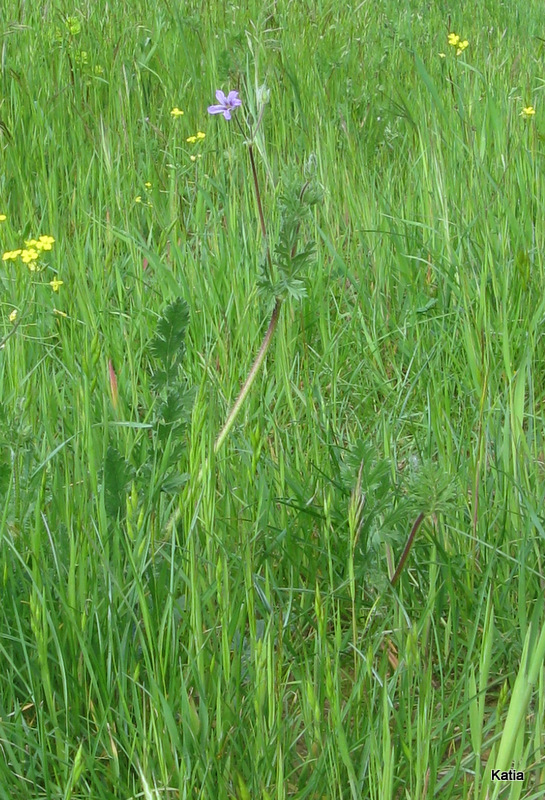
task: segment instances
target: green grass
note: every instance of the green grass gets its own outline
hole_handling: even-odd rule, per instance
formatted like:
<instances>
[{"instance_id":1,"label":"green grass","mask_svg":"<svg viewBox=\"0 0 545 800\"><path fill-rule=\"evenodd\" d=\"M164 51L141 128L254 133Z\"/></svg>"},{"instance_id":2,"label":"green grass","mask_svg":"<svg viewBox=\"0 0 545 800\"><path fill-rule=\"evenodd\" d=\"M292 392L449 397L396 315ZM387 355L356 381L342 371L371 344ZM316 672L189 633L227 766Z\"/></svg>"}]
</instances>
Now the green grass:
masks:
<instances>
[{"instance_id":1,"label":"green grass","mask_svg":"<svg viewBox=\"0 0 545 800\"><path fill-rule=\"evenodd\" d=\"M35 272L18 261L1 261L0 350L0 800L150 798L272 799L541 798L545 787L544 499L545 299L543 28L540 4L477 3L460 16L440 2L381 3L193 2L126 0L26 3L5 0L0 11L0 213L0 247L7 252L42 234L56 238ZM317 240L317 255L302 303L285 303L267 359L225 444L214 456L214 443L264 337L271 309L255 291L262 244L247 150L234 124L206 114L216 89L239 89L245 114L263 81L271 92L256 153L267 225L276 232L283 168L298 174L312 152L325 196L305 234ZM181 386L195 387L190 417L172 436L160 434L152 341L167 306L181 296L190 306ZM490 784L490 768L525 771L523 784ZM390 584L418 514L425 514L398 582ZM446 37L453 30L470 42L458 58ZM117 403L110 383L109 360L117 376ZM197 145L185 140L199 130L207 134ZM520 111L531 104L537 115L525 120Z\"/></svg>"}]
</instances>

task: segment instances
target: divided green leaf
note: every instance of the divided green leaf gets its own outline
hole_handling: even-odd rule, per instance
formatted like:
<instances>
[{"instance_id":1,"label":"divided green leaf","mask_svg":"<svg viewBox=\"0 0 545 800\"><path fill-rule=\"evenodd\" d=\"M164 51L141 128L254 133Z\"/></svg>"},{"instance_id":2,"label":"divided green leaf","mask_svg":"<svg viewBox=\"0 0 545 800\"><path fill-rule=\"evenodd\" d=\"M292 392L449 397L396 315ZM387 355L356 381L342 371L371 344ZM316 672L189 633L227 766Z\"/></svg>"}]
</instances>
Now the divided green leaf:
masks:
<instances>
[{"instance_id":1,"label":"divided green leaf","mask_svg":"<svg viewBox=\"0 0 545 800\"><path fill-rule=\"evenodd\" d=\"M184 344L185 334L189 321L189 309L187 303L182 298L178 298L166 308L163 316L158 322L156 334L150 346L151 354L161 365L154 373L154 387L158 392L176 379L184 353Z\"/></svg>"},{"instance_id":2,"label":"divided green leaf","mask_svg":"<svg viewBox=\"0 0 545 800\"><path fill-rule=\"evenodd\" d=\"M106 455L103 474L104 499L106 511L109 517L117 519L119 515L123 516L125 507L125 502L126 488L129 483L134 477L134 469L125 459L118 450L109 445Z\"/></svg>"}]
</instances>

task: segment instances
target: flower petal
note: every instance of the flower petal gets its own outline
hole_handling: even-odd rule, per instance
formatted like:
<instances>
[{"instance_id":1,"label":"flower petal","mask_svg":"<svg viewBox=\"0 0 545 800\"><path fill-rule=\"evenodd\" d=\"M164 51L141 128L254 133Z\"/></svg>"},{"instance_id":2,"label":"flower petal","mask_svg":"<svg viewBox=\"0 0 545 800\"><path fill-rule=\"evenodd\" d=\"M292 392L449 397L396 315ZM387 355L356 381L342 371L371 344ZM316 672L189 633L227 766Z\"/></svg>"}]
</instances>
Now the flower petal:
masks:
<instances>
[{"instance_id":1,"label":"flower petal","mask_svg":"<svg viewBox=\"0 0 545 800\"><path fill-rule=\"evenodd\" d=\"M224 92L221 90L217 90L216 93L216 97L219 103L223 105L226 103L226 98Z\"/></svg>"}]
</instances>

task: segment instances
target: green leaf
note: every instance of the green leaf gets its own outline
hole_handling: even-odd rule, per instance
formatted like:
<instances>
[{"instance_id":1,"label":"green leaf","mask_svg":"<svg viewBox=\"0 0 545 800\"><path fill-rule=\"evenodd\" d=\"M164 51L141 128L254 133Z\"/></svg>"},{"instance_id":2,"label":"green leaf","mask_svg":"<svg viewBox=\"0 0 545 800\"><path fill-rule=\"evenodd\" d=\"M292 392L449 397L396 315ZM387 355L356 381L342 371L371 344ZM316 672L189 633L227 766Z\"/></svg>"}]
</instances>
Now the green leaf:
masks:
<instances>
[{"instance_id":1,"label":"green leaf","mask_svg":"<svg viewBox=\"0 0 545 800\"><path fill-rule=\"evenodd\" d=\"M306 288L303 281L294 279L293 278L289 279L282 278L275 286L275 295L281 297L282 299L286 299L290 298L294 300L300 300L306 296L307 294Z\"/></svg>"},{"instance_id":2,"label":"green leaf","mask_svg":"<svg viewBox=\"0 0 545 800\"><path fill-rule=\"evenodd\" d=\"M152 377L152 386L155 392L160 393L165 387L169 381L170 373L164 370L156 369Z\"/></svg>"},{"instance_id":3,"label":"green leaf","mask_svg":"<svg viewBox=\"0 0 545 800\"><path fill-rule=\"evenodd\" d=\"M434 307L437 303L437 298L431 298L426 304L416 309L416 313L421 314L426 313Z\"/></svg>"},{"instance_id":4,"label":"green leaf","mask_svg":"<svg viewBox=\"0 0 545 800\"><path fill-rule=\"evenodd\" d=\"M165 400L160 404L158 416L166 425L172 426L182 423L186 423L190 417L195 395L195 388L187 389L178 388L169 390Z\"/></svg>"},{"instance_id":5,"label":"green leaf","mask_svg":"<svg viewBox=\"0 0 545 800\"><path fill-rule=\"evenodd\" d=\"M162 369L158 369L154 376L154 383L159 390L175 378L182 360L184 352L184 339L189 320L189 309L187 304L181 297L166 307L163 317L158 321L156 335L152 341L150 348L152 356L161 364Z\"/></svg>"},{"instance_id":6,"label":"green leaf","mask_svg":"<svg viewBox=\"0 0 545 800\"><path fill-rule=\"evenodd\" d=\"M189 473L184 473L174 472L163 480L160 487L160 491L169 495L174 495L178 493L183 485L184 485L189 481L190 475Z\"/></svg>"},{"instance_id":7,"label":"green leaf","mask_svg":"<svg viewBox=\"0 0 545 800\"><path fill-rule=\"evenodd\" d=\"M10 450L6 443L2 442L0 445L0 496L4 497L9 487L12 477L12 458Z\"/></svg>"},{"instance_id":8,"label":"green leaf","mask_svg":"<svg viewBox=\"0 0 545 800\"><path fill-rule=\"evenodd\" d=\"M128 484L133 478L134 474L134 470L117 450L109 445L107 452L104 465L103 480L105 509L109 517L116 520L120 513L125 511L125 500L126 488Z\"/></svg>"}]
</instances>

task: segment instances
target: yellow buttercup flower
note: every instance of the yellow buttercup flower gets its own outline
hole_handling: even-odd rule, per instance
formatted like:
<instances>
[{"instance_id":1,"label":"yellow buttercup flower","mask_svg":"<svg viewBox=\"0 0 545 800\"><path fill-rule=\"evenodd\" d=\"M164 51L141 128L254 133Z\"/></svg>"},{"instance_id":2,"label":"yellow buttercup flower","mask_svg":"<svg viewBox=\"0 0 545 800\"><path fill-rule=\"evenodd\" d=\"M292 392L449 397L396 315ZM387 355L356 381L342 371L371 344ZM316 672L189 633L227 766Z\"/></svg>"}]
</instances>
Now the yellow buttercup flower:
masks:
<instances>
[{"instance_id":1,"label":"yellow buttercup flower","mask_svg":"<svg viewBox=\"0 0 545 800\"><path fill-rule=\"evenodd\" d=\"M11 260L15 260L22 252L22 250L18 249L20 250L8 251L4 252L2 256L2 260L4 261Z\"/></svg>"},{"instance_id":2,"label":"yellow buttercup flower","mask_svg":"<svg viewBox=\"0 0 545 800\"><path fill-rule=\"evenodd\" d=\"M184 112L178 108L176 107L174 107L171 111L171 116L176 117L178 117L184 114Z\"/></svg>"},{"instance_id":3,"label":"yellow buttercup flower","mask_svg":"<svg viewBox=\"0 0 545 800\"><path fill-rule=\"evenodd\" d=\"M0 214L0 221L5 221L7 218L5 214Z\"/></svg>"},{"instance_id":4,"label":"yellow buttercup flower","mask_svg":"<svg viewBox=\"0 0 545 800\"><path fill-rule=\"evenodd\" d=\"M39 257L39 253L34 247L29 249L25 249L21 251L21 259L23 263L28 264L38 259Z\"/></svg>"},{"instance_id":5,"label":"yellow buttercup flower","mask_svg":"<svg viewBox=\"0 0 545 800\"><path fill-rule=\"evenodd\" d=\"M30 249L34 249L38 251L47 250L51 250L53 244L55 240L53 237L46 235L41 235L38 239L34 239L26 240L25 243L26 247Z\"/></svg>"},{"instance_id":6,"label":"yellow buttercup flower","mask_svg":"<svg viewBox=\"0 0 545 800\"><path fill-rule=\"evenodd\" d=\"M42 250L46 250L48 251L52 249L52 246L56 239L48 235L40 236L38 241L37 248Z\"/></svg>"},{"instance_id":7,"label":"yellow buttercup flower","mask_svg":"<svg viewBox=\"0 0 545 800\"><path fill-rule=\"evenodd\" d=\"M522 109L521 114L524 118L528 118L535 115L535 109L533 106L529 106Z\"/></svg>"},{"instance_id":8,"label":"yellow buttercup flower","mask_svg":"<svg viewBox=\"0 0 545 800\"><path fill-rule=\"evenodd\" d=\"M59 287L63 285L63 281L56 279L56 278L49 282L49 284L52 288L54 292L58 292L59 288Z\"/></svg>"},{"instance_id":9,"label":"yellow buttercup flower","mask_svg":"<svg viewBox=\"0 0 545 800\"><path fill-rule=\"evenodd\" d=\"M55 240L52 236L46 235L42 235L37 239L30 239L25 241L26 249L18 249L11 251L5 251L2 256L2 261L14 260L20 257L24 264L28 264L31 270L35 271L36 267L33 263L39 258L42 251L50 251Z\"/></svg>"},{"instance_id":10,"label":"yellow buttercup flower","mask_svg":"<svg viewBox=\"0 0 545 800\"><path fill-rule=\"evenodd\" d=\"M448 42L451 46L456 48L456 55L460 55L468 46L469 44L468 40L462 40L458 34L454 33L450 33L448 36Z\"/></svg>"}]
</instances>

